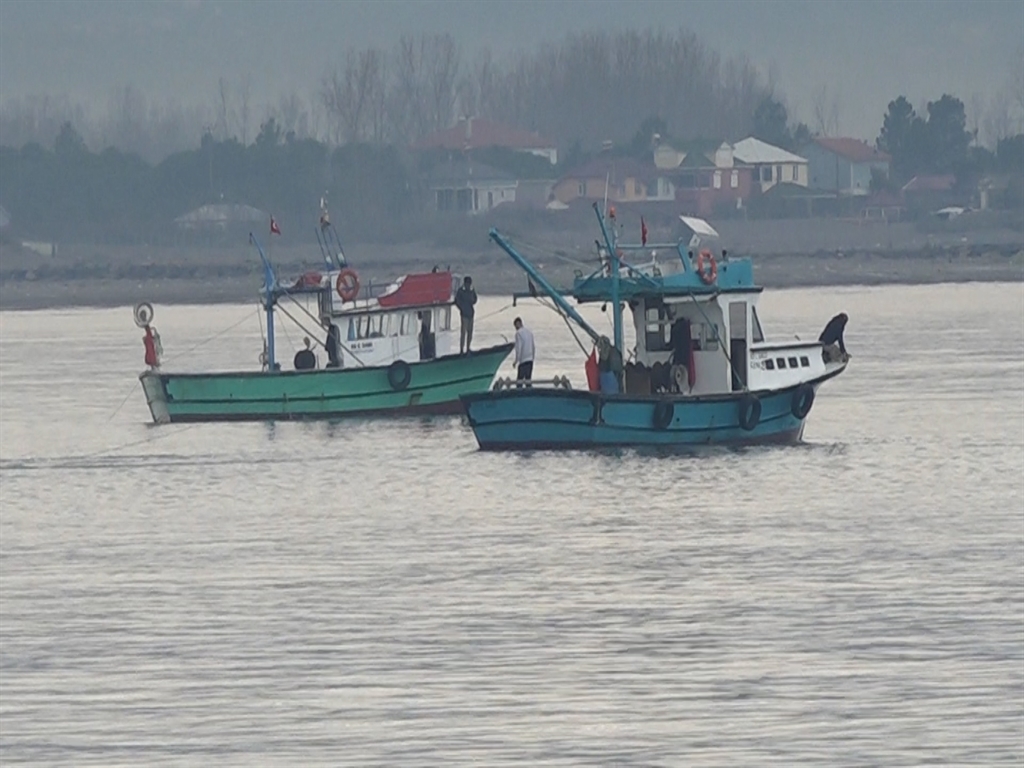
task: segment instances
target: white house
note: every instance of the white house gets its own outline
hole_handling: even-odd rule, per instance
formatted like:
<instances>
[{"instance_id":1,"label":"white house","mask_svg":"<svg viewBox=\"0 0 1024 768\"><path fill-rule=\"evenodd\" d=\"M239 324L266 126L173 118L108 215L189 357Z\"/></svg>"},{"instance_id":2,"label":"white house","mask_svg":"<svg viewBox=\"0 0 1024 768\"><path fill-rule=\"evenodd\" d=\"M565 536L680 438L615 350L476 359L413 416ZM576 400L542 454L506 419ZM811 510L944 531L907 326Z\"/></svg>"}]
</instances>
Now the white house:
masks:
<instances>
[{"instance_id":1,"label":"white house","mask_svg":"<svg viewBox=\"0 0 1024 768\"><path fill-rule=\"evenodd\" d=\"M505 172L477 162L460 159L439 164L431 171L427 179L432 199L432 208L440 213L448 211L474 214L487 211L500 205L516 201L518 185L517 179Z\"/></svg>"},{"instance_id":2,"label":"white house","mask_svg":"<svg viewBox=\"0 0 1024 768\"><path fill-rule=\"evenodd\" d=\"M782 182L796 184L804 187L808 186L808 160L802 157L753 137L749 137L733 145L733 156L737 162L754 167L754 183L760 185L761 192L765 192L776 184Z\"/></svg>"}]
</instances>

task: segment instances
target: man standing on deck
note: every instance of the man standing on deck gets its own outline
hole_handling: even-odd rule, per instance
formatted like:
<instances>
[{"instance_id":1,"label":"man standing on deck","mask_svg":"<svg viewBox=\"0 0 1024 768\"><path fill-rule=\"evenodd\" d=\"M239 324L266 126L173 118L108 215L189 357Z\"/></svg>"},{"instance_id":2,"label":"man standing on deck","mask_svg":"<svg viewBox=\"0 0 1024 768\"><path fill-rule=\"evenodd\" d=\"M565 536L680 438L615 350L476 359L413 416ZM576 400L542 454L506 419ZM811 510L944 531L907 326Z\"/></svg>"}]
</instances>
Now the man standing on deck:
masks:
<instances>
[{"instance_id":1,"label":"man standing on deck","mask_svg":"<svg viewBox=\"0 0 1024 768\"><path fill-rule=\"evenodd\" d=\"M463 284L456 292L454 302L460 313L461 324L460 335L460 354L469 352L473 333L473 324L475 310L474 306L477 300L476 290L472 287L472 277L466 276Z\"/></svg>"},{"instance_id":2,"label":"man standing on deck","mask_svg":"<svg viewBox=\"0 0 1024 768\"><path fill-rule=\"evenodd\" d=\"M531 331L524 326L521 318L517 317L514 321L515 332L515 356L513 364L517 369L517 381L530 381L532 377L533 363L535 354L534 337Z\"/></svg>"}]
</instances>

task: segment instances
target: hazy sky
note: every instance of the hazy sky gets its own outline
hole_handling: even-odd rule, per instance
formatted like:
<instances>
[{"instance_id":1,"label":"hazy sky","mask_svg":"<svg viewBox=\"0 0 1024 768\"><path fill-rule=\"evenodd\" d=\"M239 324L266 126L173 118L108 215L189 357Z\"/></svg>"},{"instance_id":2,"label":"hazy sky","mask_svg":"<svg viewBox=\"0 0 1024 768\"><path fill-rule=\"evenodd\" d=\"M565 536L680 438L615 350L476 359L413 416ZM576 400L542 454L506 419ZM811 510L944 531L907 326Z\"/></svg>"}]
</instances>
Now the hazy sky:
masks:
<instances>
[{"instance_id":1,"label":"hazy sky","mask_svg":"<svg viewBox=\"0 0 1024 768\"><path fill-rule=\"evenodd\" d=\"M953 2L855 0L851 2L772 0L397 0L326 2L313 0L0 0L0 100L28 93L66 94L75 100L96 102L102 112L113 87L133 83L151 100L212 103L219 75L234 81L250 73L256 102L275 100L283 89L313 94L326 67L350 47L391 46L402 33L451 31L467 55L486 44L499 53L556 40L568 32L597 28L675 28L685 25L725 55L744 53L766 73L771 65L792 112L812 124L813 93L823 84L841 97L840 126L843 133L874 139L889 99L905 93L916 106L950 91L971 107L972 94L989 98L1009 80L1024 43L1024 0L976 0Z\"/></svg>"}]
</instances>

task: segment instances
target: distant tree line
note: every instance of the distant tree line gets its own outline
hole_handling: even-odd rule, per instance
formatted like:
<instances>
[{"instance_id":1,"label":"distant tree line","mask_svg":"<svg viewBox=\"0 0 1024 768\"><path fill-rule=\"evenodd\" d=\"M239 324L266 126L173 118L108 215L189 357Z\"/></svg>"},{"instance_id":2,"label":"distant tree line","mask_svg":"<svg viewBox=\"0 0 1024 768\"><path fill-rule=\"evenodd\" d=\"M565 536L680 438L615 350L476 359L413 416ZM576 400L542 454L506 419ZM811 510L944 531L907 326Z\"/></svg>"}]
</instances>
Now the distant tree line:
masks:
<instances>
[{"instance_id":1,"label":"distant tree line","mask_svg":"<svg viewBox=\"0 0 1024 768\"><path fill-rule=\"evenodd\" d=\"M877 148L892 156L889 180L876 179L876 186L896 187L921 174L953 174L961 188L969 188L986 174L1010 174L1011 193L1019 198L1021 183L1024 178L1024 132L998 139L994 152L977 142L977 128L969 131L965 106L960 99L944 93L938 100L927 102L925 115L919 115L904 95L889 102L876 143Z\"/></svg>"},{"instance_id":2,"label":"distant tree line","mask_svg":"<svg viewBox=\"0 0 1024 768\"><path fill-rule=\"evenodd\" d=\"M0 146L0 200L11 215L11 230L24 237L80 242L169 244L180 241L182 231L173 220L207 203L244 203L274 215L283 227L285 239L310 239L318 218L320 196L329 190L330 213L354 236L371 235L405 217L414 208L413 181L409 164L394 147L361 143L332 148L313 139L299 139L284 133L272 117L262 125L253 142L247 147L235 138L218 140L208 132L196 149L174 153L153 166L134 154L112 148L92 153L69 122L61 128L51 150L32 142L18 149ZM266 231L268 223L251 225L254 231Z\"/></svg>"},{"instance_id":3,"label":"distant tree line","mask_svg":"<svg viewBox=\"0 0 1024 768\"><path fill-rule=\"evenodd\" d=\"M95 117L69 99L40 96L6 99L0 107L0 145L19 147L32 141L50 147L64 123L70 123L91 148L116 147L154 163L177 151L194 148L203 134L221 141L235 138L245 147L269 118L295 140L313 138L334 146L352 143L405 146L435 130L449 126L460 116L482 116L538 132L565 147L575 142L592 149L605 140L626 141L637 127L637 115L659 115L677 137L742 137L753 129L755 110L774 91L746 58L723 58L692 33L682 29L674 33L653 30L571 34L559 42L497 60L487 47L467 58L450 34L403 35L392 49L350 50L326 68L312 96L284 92L274 104L254 104L252 79L247 75L232 83L220 77L207 104L153 103L131 84L114 89L103 114Z\"/></svg>"}]
</instances>

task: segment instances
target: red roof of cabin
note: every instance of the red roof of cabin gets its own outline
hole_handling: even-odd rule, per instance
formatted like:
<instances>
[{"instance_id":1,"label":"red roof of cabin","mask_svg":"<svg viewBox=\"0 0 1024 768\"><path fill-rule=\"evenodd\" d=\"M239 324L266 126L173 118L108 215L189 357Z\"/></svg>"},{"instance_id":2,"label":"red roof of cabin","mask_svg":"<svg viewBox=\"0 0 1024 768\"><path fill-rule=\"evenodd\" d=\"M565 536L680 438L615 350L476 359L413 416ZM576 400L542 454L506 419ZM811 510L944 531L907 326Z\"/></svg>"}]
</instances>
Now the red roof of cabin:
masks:
<instances>
[{"instance_id":1,"label":"red roof of cabin","mask_svg":"<svg viewBox=\"0 0 1024 768\"><path fill-rule=\"evenodd\" d=\"M880 151L860 140L852 138L838 137L831 138L823 137L818 137L813 140L823 148L845 159L855 163L878 162L889 162L892 158L887 154Z\"/></svg>"},{"instance_id":2,"label":"red roof of cabin","mask_svg":"<svg viewBox=\"0 0 1024 768\"><path fill-rule=\"evenodd\" d=\"M420 149L433 149L438 148L452 150L479 149L495 146L518 150L533 149L550 149L555 147L554 142L545 139L536 133L513 128L484 118L461 119L456 125L429 135L421 139L413 148Z\"/></svg>"},{"instance_id":3,"label":"red roof of cabin","mask_svg":"<svg viewBox=\"0 0 1024 768\"><path fill-rule=\"evenodd\" d=\"M378 297L378 303L383 308L394 308L406 306L421 306L440 303L446 303L450 301L452 289L452 272L440 272L424 273L407 275L400 279L399 285L395 291Z\"/></svg>"}]
</instances>

